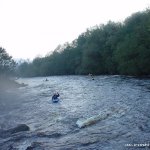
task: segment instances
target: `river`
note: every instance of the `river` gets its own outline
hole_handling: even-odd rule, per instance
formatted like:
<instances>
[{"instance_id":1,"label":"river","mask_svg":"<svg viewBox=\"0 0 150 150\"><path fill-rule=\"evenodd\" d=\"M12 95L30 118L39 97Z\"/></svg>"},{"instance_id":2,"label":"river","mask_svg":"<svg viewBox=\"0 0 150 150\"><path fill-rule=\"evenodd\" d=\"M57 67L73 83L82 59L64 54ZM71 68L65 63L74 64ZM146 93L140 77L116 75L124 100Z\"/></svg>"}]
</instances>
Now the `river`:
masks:
<instances>
[{"instance_id":1,"label":"river","mask_svg":"<svg viewBox=\"0 0 150 150\"><path fill-rule=\"evenodd\" d=\"M6 132L14 128L20 124L24 124L28 126L30 130L2 136L0 136L0 149L5 150L32 150L30 149L39 150L113 150L140 149L149 148L150 136L150 79L141 79L116 75L114 76L95 76L93 81L90 76L56 76L46 77L24 78L18 79L18 82L28 84L27 86L12 90L7 90L5 94L0 96L0 132L5 131ZM108 117L102 118L90 125L86 126L83 128L79 128L76 123L80 120L81 122L94 116L100 116L105 115ZM51 98L54 92L58 91L60 95L60 103L52 103ZM48 81L45 80L47 77Z\"/></svg>"}]
</instances>

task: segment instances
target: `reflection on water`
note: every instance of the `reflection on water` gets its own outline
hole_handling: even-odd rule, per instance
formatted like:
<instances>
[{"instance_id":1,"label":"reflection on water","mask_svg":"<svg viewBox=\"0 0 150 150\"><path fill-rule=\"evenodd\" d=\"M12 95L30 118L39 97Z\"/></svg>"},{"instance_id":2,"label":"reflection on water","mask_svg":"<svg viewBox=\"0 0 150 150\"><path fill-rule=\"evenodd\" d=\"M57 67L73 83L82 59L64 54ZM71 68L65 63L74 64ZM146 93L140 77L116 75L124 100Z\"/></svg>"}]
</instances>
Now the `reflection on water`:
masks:
<instances>
[{"instance_id":1,"label":"reflection on water","mask_svg":"<svg viewBox=\"0 0 150 150\"><path fill-rule=\"evenodd\" d=\"M19 133L9 139L5 139L5 145L3 137L0 141L0 148L9 148L11 145L13 148L24 149L34 148L45 149L101 149L105 150L112 149L126 149L125 144L130 143L137 143L148 142L150 134L150 113L149 109L150 104L149 102L150 94L149 90L150 84L150 79L136 79L131 77L111 76L95 76L93 81L89 76L55 76L51 77L47 77L48 81L45 81L44 77L19 79L20 84L22 82L29 85L21 88L17 91L8 91L8 95L13 93L15 99L11 102L14 103L8 110L2 109L2 113L0 115L0 126L2 130L15 127L19 124L27 124L30 128L30 132ZM91 125L81 129L76 124L77 121L86 122L92 118L98 119ZM51 98L54 92L59 92L61 101L55 104L51 102ZM21 140L14 140L17 136ZM4 107L11 105L11 103L9 103ZM101 115L108 116L102 118Z\"/></svg>"}]
</instances>

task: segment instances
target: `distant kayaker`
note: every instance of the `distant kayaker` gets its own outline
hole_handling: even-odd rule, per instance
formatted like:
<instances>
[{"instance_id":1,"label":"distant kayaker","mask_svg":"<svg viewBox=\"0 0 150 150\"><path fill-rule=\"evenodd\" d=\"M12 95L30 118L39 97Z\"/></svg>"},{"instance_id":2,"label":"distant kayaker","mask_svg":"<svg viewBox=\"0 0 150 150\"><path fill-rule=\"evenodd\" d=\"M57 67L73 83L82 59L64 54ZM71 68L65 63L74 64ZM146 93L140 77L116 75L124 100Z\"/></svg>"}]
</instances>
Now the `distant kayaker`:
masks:
<instances>
[{"instance_id":1,"label":"distant kayaker","mask_svg":"<svg viewBox=\"0 0 150 150\"><path fill-rule=\"evenodd\" d=\"M55 100L60 96L58 92L56 93L54 93L53 97L52 95L52 100Z\"/></svg>"},{"instance_id":2,"label":"distant kayaker","mask_svg":"<svg viewBox=\"0 0 150 150\"><path fill-rule=\"evenodd\" d=\"M93 74L89 73L88 75L92 78L93 81L94 79Z\"/></svg>"},{"instance_id":3,"label":"distant kayaker","mask_svg":"<svg viewBox=\"0 0 150 150\"><path fill-rule=\"evenodd\" d=\"M90 72L88 75L89 76L93 76Z\"/></svg>"}]
</instances>

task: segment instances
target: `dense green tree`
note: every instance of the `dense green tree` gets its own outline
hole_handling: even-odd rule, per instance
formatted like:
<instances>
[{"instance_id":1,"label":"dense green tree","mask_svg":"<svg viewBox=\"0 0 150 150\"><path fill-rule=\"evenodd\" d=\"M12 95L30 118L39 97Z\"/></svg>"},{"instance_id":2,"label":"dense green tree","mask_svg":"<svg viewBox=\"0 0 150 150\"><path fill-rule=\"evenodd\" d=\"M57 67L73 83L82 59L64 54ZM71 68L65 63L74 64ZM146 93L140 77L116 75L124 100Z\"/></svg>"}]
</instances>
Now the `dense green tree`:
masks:
<instances>
[{"instance_id":1,"label":"dense green tree","mask_svg":"<svg viewBox=\"0 0 150 150\"><path fill-rule=\"evenodd\" d=\"M121 24L112 22L108 22L108 24L106 25L97 26L96 28L92 29L90 35L87 40L86 44L84 46L83 51L82 69L83 73L87 73L86 74L89 72L95 74L105 74L107 73L112 74L116 72L116 66L115 62L113 58L113 52L115 47L117 43L118 38L118 34L121 27Z\"/></svg>"},{"instance_id":2,"label":"dense green tree","mask_svg":"<svg viewBox=\"0 0 150 150\"><path fill-rule=\"evenodd\" d=\"M0 76L7 76L11 74L11 72L12 74L16 64L15 63L11 56L9 56L5 49L1 47L0 48Z\"/></svg>"},{"instance_id":3,"label":"dense green tree","mask_svg":"<svg viewBox=\"0 0 150 150\"><path fill-rule=\"evenodd\" d=\"M147 11L138 13L135 14L125 20L124 27L121 32L122 36L123 35L122 39L118 44L117 49L115 53L115 56L118 63L118 69L121 74L136 75L149 75L150 73L150 33L149 29L150 23L150 12L148 9Z\"/></svg>"}]
</instances>

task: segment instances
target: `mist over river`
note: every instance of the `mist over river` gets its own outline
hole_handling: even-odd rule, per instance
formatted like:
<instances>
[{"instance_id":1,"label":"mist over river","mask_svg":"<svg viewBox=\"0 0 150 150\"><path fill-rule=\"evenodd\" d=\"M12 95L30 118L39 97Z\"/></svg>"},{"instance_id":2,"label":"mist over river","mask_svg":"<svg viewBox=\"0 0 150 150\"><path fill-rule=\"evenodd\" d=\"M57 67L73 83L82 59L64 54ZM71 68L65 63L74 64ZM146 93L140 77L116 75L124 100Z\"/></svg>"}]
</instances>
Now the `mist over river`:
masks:
<instances>
[{"instance_id":1,"label":"mist over river","mask_svg":"<svg viewBox=\"0 0 150 150\"><path fill-rule=\"evenodd\" d=\"M140 79L129 77L119 76L95 76L93 81L90 76L55 76L47 77L25 78L21 78L17 80L20 83L29 84L27 86L12 90L8 90L4 92L0 93L0 149L3 150L107 150L150 149L150 79ZM101 116L101 114L108 117L103 118L91 125L80 128L75 124L79 121L85 120L94 116ZM58 91L60 95L60 103L52 103L51 98L54 92ZM22 123L26 127L30 127L20 131L15 128Z\"/></svg>"}]
</instances>

